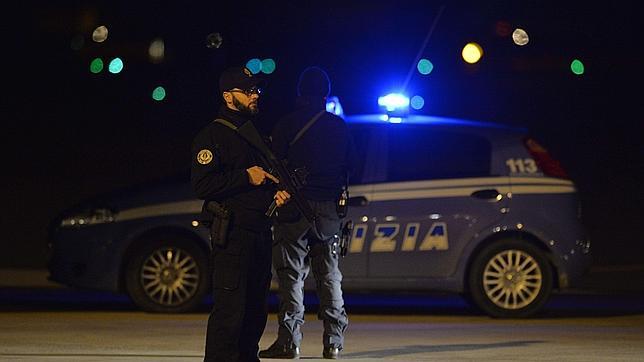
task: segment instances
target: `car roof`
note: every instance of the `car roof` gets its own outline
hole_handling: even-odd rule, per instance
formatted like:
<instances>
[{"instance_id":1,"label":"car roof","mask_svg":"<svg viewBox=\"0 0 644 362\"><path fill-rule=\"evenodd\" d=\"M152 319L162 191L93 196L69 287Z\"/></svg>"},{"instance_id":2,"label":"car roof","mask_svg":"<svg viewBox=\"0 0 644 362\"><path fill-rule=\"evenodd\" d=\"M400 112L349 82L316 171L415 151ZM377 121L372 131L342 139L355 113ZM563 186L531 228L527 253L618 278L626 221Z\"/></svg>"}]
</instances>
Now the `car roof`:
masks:
<instances>
[{"instance_id":1,"label":"car roof","mask_svg":"<svg viewBox=\"0 0 644 362\"><path fill-rule=\"evenodd\" d=\"M399 122L390 122L385 114L362 114L346 115L345 113L344 118L348 124L369 124L386 125L391 124L428 125L463 128L479 128L487 130L494 130L505 131L513 133L527 133L527 127L511 126L493 122L471 120L455 118L434 116L413 114L405 117Z\"/></svg>"}]
</instances>

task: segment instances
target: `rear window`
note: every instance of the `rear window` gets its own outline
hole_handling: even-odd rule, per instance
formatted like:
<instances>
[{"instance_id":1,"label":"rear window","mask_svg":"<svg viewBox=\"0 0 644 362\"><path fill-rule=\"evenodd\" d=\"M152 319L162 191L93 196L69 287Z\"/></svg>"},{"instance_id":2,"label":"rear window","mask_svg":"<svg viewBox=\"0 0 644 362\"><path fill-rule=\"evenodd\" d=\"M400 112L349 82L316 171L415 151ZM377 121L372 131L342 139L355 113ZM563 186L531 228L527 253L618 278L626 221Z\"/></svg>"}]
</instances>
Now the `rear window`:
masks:
<instances>
[{"instance_id":1,"label":"rear window","mask_svg":"<svg viewBox=\"0 0 644 362\"><path fill-rule=\"evenodd\" d=\"M362 152L361 157L365 162L360 176L361 183L391 182L488 176L490 172L491 148L489 141L483 137L473 134L464 132L440 130L430 126L420 126L395 124L374 127L368 131L364 128L360 135L362 143L366 148L366 152Z\"/></svg>"}]
</instances>

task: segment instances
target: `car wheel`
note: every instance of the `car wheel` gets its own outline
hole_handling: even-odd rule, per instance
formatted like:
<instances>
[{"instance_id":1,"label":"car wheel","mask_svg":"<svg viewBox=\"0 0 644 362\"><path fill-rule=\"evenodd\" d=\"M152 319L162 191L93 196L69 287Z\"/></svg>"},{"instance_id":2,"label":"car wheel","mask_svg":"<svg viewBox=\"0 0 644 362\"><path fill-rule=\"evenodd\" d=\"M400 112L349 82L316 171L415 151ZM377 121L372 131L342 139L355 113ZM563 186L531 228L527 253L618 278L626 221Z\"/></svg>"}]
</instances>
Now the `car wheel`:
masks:
<instances>
[{"instance_id":1,"label":"car wheel","mask_svg":"<svg viewBox=\"0 0 644 362\"><path fill-rule=\"evenodd\" d=\"M518 318L531 316L540 310L547 301L551 293L553 284L552 270L542 250L531 244L514 240L501 240L486 247L477 254L472 263L468 277L468 281L470 298L475 305L491 316L501 318Z\"/></svg>"},{"instance_id":2,"label":"car wheel","mask_svg":"<svg viewBox=\"0 0 644 362\"><path fill-rule=\"evenodd\" d=\"M125 280L127 292L136 305L142 309L149 312L176 313L194 310L202 302L209 289L208 261L204 251L192 241L181 237L168 235L163 237L146 240L134 253L127 264Z\"/></svg>"}]
</instances>

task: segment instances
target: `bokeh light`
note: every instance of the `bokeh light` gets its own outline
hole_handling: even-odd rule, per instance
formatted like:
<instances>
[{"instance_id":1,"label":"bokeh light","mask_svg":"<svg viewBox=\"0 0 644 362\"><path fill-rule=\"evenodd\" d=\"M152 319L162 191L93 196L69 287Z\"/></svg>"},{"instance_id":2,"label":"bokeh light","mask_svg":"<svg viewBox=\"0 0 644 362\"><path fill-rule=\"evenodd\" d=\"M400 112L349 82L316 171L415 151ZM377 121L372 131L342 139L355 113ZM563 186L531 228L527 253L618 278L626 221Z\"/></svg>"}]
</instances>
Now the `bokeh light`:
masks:
<instances>
[{"instance_id":1,"label":"bokeh light","mask_svg":"<svg viewBox=\"0 0 644 362\"><path fill-rule=\"evenodd\" d=\"M262 72L266 74L270 74L274 72L276 68L276 64L274 60L270 58L268 58L261 61L261 72Z\"/></svg>"},{"instance_id":2,"label":"bokeh light","mask_svg":"<svg viewBox=\"0 0 644 362\"><path fill-rule=\"evenodd\" d=\"M206 43L207 48L218 48L222 45L223 41L223 38L220 33L216 32L217 33L212 33L207 36Z\"/></svg>"},{"instance_id":3,"label":"bokeh light","mask_svg":"<svg viewBox=\"0 0 644 362\"><path fill-rule=\"evenodd\" d=\"M99 43L103 42L107 39L108 35L108 30L106 26L98 26L93 32L92 36L92 40Z\"/></svg>"},{"instance_id":4,"label":"bokeh light","mask_svg":"<svg viewBox=\"0 0 644 362\"><path fill-rule=\"evenodd\" d=\"M498 36L503 37L509 36L511 32L511 28L510 24L506 21L501 20L497 22L495 26L495 32Z\"/></svg>"},{"instance_id":5,"label":"bokeh light","mask_svg":"<svg viewBox=\"0 0 644 362\"><path fill-rule=\"evenodd\" d=\"M70 45L71 49L72 49L76 51L80 50L84 45L85 40L83 36L79 34L78 34L71 39Z\"/></svg>"},{"instance_id":6,"label":"bokeh light","mask_svg":"<svg viewBox=\"0 0 644 362\"><path fill-rule=\"evenodd\" d=\"M434 66L433 66L432 62L427 59L422 58L419 62L418 61L417 68L418 70L421 74L426 75L430 74L432 71Z\"/></svg>"},{"instance_id":7,"label":"bokeh light","mask_svg":"<svg viewBox=\"0 0 644 362\"><path fill-rule=\"evenodd\" d=\"M479 62L482 57L483 51L480 45L474 42L470 42L465 45L462 51L462 56L464 60L468 63L473 64Z\"/></svg>"},{"instance_id":8,"label":"bokeh light","mask_svg":"<svg viewBox=\"0 0 644 362\"><path fill-rule=\"evenodd\" d=\"M158 37L151 42L148 50L148 54L151 62L157 64L164 60L165 52L165 48L164 41Z\"/></svg>"},{"instance_id":9,"label":"bokeh light","mask_svg":"<svg viewBox=\"0 0 644 362\"><path fill-rule=\"evenodd\" d=\"M413 109L419 110L422 108L423 108L425 102L423 98L424 97L422 97L418 95L414 95L410 100L410 104Z\"/></svg>"},{"instance_id":10,"label":"bokeh light","mask_svg":"<svg viewBox=\"0 0 644 362\"><path fill-rule=\"evenodd\" d=\"M571 64L570 67L572 72L577 75L581 75L584 74L585 70L584 64L579 60L578 59L574 59Z\"/></svg>"},{"instance_id":11,"label":"bokeh light","mask_svg":"<svg viewBox=\"0 0 644 362\"><path fill-rule=\"evenodd\" d=\"M101 58L96 58L92 60L90 64L90 69L91 73L97 74L101 72L103 70L104 66L104 64Z\"/></svg>"},{"instance_id":12,"label":"bokeh light","mask_svg":"<svg viewBox=\"0 0 644 362\"><path fill-rule=\"evenodd\" d=\"M516 45L523 46L529 43L529 37L526 31L520 28L518 28L513 31L512 36L513 41Z\"/></svg>"},{"instance_id":13,"label":"bokeh light","mask_svg":"<svg viewBox=\"0 0 644 362\"><path fill-rule=\"evenodd\" d=\"M162 101L166 96L166 92L165 88L161 86L157 86L153 91L152 94L152 98L156 101Z\"/></svg>"},{"instance_id":14,"label":"bokeh light","mask_svg":"<svg viewBox=\"0 0 644 362\"><path fill-rule=\"evenodd\" d=\"M250 70L252 74L256 74L260 72L262 69L262 63L259 59L255 58L249 60L246 64L246 68Z\"/></svg>"},{"instance_id":15,"label":"bokeh light","mask_svg":"<svg viewBox=\"0 0 644 362\"><path fill-rule=\"evenodd\" d=\"M110 61L108 68L109 72L115 74L119 73L123 70L124 66L123 60L117 57Z\"/></svg>"}]
</instances>

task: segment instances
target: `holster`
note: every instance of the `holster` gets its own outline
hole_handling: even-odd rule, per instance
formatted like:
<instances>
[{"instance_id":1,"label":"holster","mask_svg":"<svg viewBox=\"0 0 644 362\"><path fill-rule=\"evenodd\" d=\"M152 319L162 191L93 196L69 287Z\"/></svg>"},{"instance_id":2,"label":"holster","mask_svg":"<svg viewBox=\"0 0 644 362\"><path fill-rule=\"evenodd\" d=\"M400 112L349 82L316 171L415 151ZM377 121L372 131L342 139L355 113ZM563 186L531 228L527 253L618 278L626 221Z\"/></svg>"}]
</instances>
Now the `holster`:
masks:
<instances>
[{"instance_id":1,"label":"holster","mask_svg":"<svg viewBox=\"0 0 644 362\"><path fill-rule=\"evenodd\" d=\"M347 220L341 228L339 239L339 244L340 254L343 258L347 253L352 235L353 227L353 223L351 220Z\"/></svg>"},{"instance_id":2,"label":"holster","mask_svg":"<svg viewBox=\"0 0 644 362\"><path fill-rule=\"evenodd\" d=\"M202 210L202 223L209 228L210 233L209 233L211 245L214 249L215 246L224 247L227 245L228 234L231 222L231 212L225 206L218 202L214 201L206 201Z\"/></svg>"}]
</instances>

